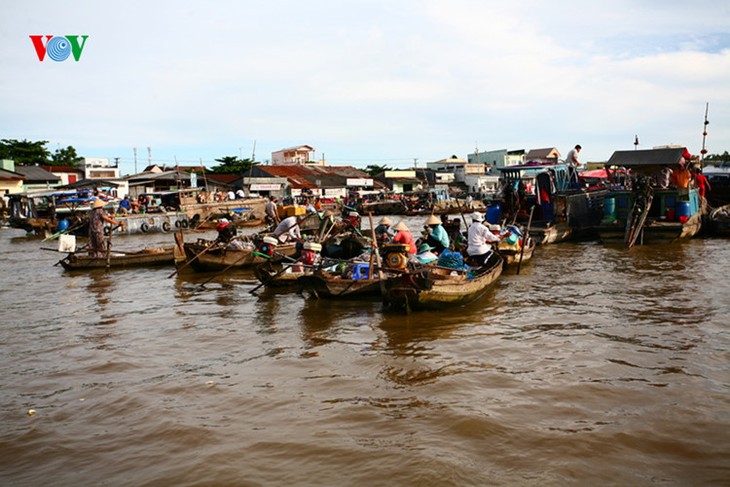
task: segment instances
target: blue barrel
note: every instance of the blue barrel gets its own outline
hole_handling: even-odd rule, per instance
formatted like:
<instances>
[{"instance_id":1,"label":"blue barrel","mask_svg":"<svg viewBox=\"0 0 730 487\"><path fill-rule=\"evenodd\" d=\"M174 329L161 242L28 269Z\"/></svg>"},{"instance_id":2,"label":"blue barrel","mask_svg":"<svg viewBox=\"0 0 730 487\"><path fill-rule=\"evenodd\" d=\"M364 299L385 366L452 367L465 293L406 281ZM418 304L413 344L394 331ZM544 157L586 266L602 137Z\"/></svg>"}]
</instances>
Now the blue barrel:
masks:
<instances>
[{"instance_id":1,"label":"blue barrel","mask_svg":"<svg viewBox=\"0 0 730 487\"><path fill-rule=\"evenodd\" d=\"M604 199L604 205L603 209L604 217L615 217L616 209L616 203L615 198L612 197Z\"/></svg>"},{"instance_id":2,"label":"blue barrel","mask_svg":"<svg viewBox=\"0 0 730 487\"><path fill-rule=\"evenodd\" d=\"M677 201L675 208L675 217L677 221L683 222L688 220L691 215L691 210L690 203L686 201Z\"/></svg>"},{"instance_id":3,"label":"blue barrel","mask_svg":"<svg viewBox=\"0 0 730 487\"><path fill-rule=\"evenodd\" d=\"M60 231L64 231L69 228L70 222L66 219L62 219L58 221L57 226L57 230Z\"/></svg>"},{"instance_id":4,"label":"blue barrel","mask_svg":"<svg viewBox=\"0 0 730 487\"><path fill-rule=\"evenodd\" d=\"M488 206L486 213L486 219L488 223L495 224L499 222L501 211L501 209L499 205Z\"/></svg>"}]
</instances>

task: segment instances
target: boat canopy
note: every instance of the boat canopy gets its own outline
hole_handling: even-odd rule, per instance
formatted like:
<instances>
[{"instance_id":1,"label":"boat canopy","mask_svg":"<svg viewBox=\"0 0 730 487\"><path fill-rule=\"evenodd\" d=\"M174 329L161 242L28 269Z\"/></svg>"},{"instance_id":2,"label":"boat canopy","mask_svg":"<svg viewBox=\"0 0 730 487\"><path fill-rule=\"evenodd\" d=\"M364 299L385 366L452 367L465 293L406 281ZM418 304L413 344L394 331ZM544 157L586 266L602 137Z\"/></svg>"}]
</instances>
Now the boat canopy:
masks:
<instances>
[{"instance_id":1,"label":"boat canopy","mask_svg":"<svg viewBox=\"0 0 730 487\"><path fill-rule=\"evenodd\" d=\"M612 166L630 168L636 168L649 167L657 169L660 166L667 166L678 165L683 158L688 162L691 157L686 148L664 148L662 149L657 149L626 151L615 151L611 157L606 163L607 166Z\"/></svg>"}]
</instances>

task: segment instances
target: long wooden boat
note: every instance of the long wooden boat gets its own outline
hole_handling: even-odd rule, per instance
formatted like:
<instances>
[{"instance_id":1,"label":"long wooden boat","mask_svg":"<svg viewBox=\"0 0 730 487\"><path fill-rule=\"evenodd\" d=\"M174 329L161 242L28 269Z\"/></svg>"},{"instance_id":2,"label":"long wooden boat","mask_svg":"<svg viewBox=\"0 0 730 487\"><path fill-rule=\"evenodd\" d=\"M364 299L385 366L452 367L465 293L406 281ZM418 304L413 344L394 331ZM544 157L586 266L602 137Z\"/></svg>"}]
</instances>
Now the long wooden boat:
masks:
<instances>
[{"instance_id":1,"label":"long wooden boat","mask_svg":"<svg viewBox=\"0 0 730 487\"><path fill-rule=\"evenodd\" d=\"M271 260L252 248L237 249L215 246L209 247L210 243L200 240L194 243L184 243L184 249L186 258L185 260L195 271L202 272L214 271L232 268L244 268L262 264ZM295 242L276 245L276 255L289 257L294 255L297 251Z\"/></svg>"},{"instance_id":2,"label":"long wooden boat","mask_svg":"<svg viewBox=\"0 0 730 487\"><path fill-rule=\"evenodd\" d=\"M148 249L135 252L124 252L114 251L110 252L109 257L103 254L93 257L81 252L70 253L59 262L67 270L81 270L101 268L110 268L142 266L150 266L173 265L174 261L173 247L168 248Z\"/></svg>"},{"instance_id":3,"label":"long wooden boat","mask_svg":"<svg viewBox=\"0 0 730 487\"><path fill-rule=\"evenodd\" d=\"M503 270L503 258L496 252L489 257L484 266L472 271L460 271L430 266L425 266L415 270L405 272L384 282L382 293L385 304L393 308L406 309L435 309L465 304L475 300L484 294L487 290L499 277Z\"/></svg>"},{"instance_id":4,"label":"long wooden boat","mask_svg":"<svg viewBox=\"0 0 730 487\"><path fill-rule=\"evenodd\" d=\"M670 243L680 239L687 239L695 236L701 231L703 216L706 212L706 205L696 188L689 188L683 195L677 188L659 188L655 186L654 175L663 168L678 168L683 157L684 148L671 148L633 151L616 151L605 165L610 174L609 166L631 169L630 190L623 187L612 189L610 195L604 199L604 220L595 228L602 241L623 240L626 247L630 248L636 244Z\"/></svg>"},{"instance_id":5,"label":"long wooden boat","mask_svg":"<svg viewBox=\"0 0 730 487\"><path fill-rule=\"evenodd\" d=\"M298 278L297 282L300 288L316 298L344 298L367 297L376 297L381 295L381 279L375 275L373 279L361 278L355 279L326 271L321 269L315 271L311 274L305 275Z\"/></svg>"}]
</instances>

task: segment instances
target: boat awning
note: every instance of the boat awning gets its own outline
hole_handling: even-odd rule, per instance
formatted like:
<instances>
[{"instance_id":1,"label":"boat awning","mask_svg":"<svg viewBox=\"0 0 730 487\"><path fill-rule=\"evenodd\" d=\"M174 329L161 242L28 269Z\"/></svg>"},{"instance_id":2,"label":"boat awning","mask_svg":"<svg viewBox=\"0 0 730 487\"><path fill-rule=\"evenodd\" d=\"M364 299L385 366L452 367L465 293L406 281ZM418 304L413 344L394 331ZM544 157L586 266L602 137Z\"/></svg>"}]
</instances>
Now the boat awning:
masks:
<instances>
[{"instance_id":1,"label":"boat awning","mask_svg":"<svg viewBox=\"0 0 730 487\"><path fill-rule=\"evenodd\" d=\"M630 168L634 168L657 166L678 165L683 157L689 162L690 155L686 148L665 148L663 149L637 150L631 151L616 151L606 163L607 166L614 166Z\"/></svg>"}]
</instances>

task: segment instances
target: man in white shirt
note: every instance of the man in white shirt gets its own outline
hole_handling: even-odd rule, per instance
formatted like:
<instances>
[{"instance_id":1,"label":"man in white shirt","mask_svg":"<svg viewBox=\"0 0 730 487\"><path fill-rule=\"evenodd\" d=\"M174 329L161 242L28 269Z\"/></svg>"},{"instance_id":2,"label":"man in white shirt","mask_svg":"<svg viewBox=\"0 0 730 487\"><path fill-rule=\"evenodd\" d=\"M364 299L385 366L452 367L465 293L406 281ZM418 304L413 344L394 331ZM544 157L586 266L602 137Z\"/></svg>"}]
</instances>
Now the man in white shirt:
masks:
<instances>
[{"instance_id":1,"label":"man in white shirt","mask_svg":"<svg viewBox=\"0 0 730 487\"><path fill-rule=\"evenodd\" d=\"M491 243L496 243L500 241L500 237L492 233L492 231L482 223L484 220L484 215L479 212L475 212L471 215L473 222L468 231L467 246L467 253L472 261L478 265L482 265L486 262L491 250Z\"/></svg>"},{"instance_id":2,"label":"man in white shirt","mask_svg":"<svg viewBox=\"0 0 730 487\"><path fill-rule=\"evenodd\" d=\"M581 145L577 145L569 151L566 157L565 162L569 165L575 168L579 168L581 164L578 159L578 155L582 148Z\"/></svg>"},{"instance_id":3,"label":"man in white shirt","mask_svg":"<svg viewBox=\"0 0 730 487\"><path fill-rule=\"evenodd\" d=\"M283 243L295 240L301 240L301 234L299 226L299 222L296 216L290 216L281 221L274 231L274 236L282 243Z\"/></svg>"}]
</instances>

